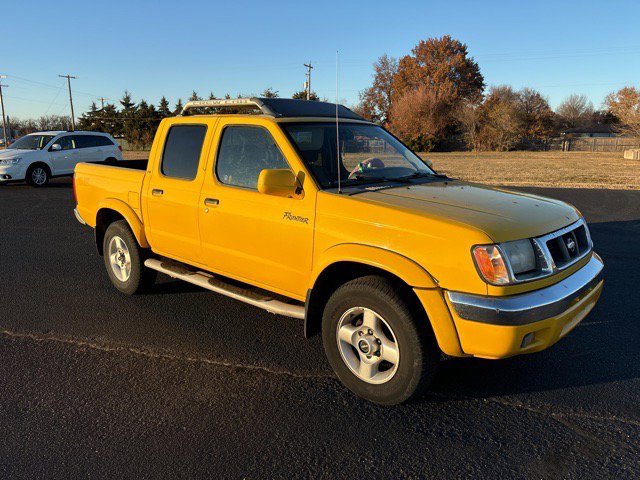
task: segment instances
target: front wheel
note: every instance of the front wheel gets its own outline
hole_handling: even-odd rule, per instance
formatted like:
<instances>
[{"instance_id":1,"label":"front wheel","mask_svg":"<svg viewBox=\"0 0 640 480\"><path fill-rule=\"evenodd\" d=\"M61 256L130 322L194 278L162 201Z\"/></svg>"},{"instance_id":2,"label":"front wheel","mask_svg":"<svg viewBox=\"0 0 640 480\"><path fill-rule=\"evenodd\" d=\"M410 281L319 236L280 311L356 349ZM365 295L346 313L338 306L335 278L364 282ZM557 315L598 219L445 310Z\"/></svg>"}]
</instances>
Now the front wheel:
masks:
<instances>
[{"instance_id":1,"label":"front wheel","mask_svg":"<svg viewBox=\"0 0 640 480\"><path fill-rule=\"evenodd\" d=\"M32 166L27 170L26 177L26 182L35 187L42 187L46 185L49 181L51 177L51 174L48 168L44 165L39 165L37 164Z\"/></svg>"},{"instance_id":2,"label":"front wheel","mask_svg":"<svg viewBox=\"0 0 640 480\"><path fill-rule=\"evenodd\" d=\"M398 404L419 396L425 392L433 376L439 360L440 352L427 318L416 313L394 284L385 278L378 276L368 276L355 279L343 285L334 292L327 303L323 316L323 342L328 361L343 384L360 397L378 404L391 405Z\"/></svg>"},{"instance_id":3,"label":"front wheel","mask_svg":"<svg viewBox=\"0 0 640 480\"><path fill-rule=\"evenodd\" d=\"M144 267L144 261L147 257L146 251L139 246L133 233L125 220L119 220L110 224L105 233L103 245L104 261L109 278L116 288L127 295L132 295L149 288L154 283L157 272Z\"/></svg>"}]
</instances>

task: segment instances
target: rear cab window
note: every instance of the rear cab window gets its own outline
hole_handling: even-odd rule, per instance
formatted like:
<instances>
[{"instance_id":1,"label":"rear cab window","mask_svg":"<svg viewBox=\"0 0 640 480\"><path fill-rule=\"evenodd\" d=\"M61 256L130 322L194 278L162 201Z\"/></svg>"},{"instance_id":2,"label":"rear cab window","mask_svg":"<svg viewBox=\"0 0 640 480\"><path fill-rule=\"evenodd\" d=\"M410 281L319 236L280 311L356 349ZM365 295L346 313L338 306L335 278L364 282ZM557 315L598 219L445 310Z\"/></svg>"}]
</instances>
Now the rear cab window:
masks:
<instances>
[{"instance_id":1,"label":"rear cab window","mask_svg":"<svg viewBox=\"0 0 640 480\"><path fill-rule=\"evenodd\" d=\"M207 128L205 125L172 125L169 130L166 137L161 162L161 173L167 177L188 180L193 180L197 176L198 166Z\"/></svg>"}]
</instances>

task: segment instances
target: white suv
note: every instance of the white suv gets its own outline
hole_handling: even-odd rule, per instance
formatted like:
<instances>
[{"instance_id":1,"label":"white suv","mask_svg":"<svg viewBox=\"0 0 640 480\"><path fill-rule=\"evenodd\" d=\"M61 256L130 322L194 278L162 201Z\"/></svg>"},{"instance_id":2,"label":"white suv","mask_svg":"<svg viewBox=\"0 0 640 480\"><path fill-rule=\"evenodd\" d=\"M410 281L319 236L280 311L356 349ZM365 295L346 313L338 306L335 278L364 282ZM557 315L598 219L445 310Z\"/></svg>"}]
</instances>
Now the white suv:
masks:
<instances>
[{"instance_id":1,"label":"white suv","mask_svg":"<svg viewBox=\"0 0 640 480\"><path fill-rule=\"evenodd\" d=\"M114 163L123 159L121 149L111 135L98 132L74 131L51 131L28 134L22 137L0 152L0 184L12 181L26 180L30 184L37 187L45 186L51 177L72 176L76 164L80 162L94 162Z\"/></svg>"}]
</instances>

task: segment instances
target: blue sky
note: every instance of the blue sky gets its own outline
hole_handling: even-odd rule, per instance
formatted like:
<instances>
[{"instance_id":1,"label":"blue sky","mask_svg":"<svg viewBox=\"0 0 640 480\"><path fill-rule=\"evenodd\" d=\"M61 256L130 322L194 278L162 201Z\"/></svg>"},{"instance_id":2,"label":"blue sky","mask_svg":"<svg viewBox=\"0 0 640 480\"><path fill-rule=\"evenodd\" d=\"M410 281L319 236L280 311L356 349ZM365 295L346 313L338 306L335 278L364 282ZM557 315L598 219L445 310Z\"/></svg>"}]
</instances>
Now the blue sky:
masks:
<instances>
[{"instance_id":1,"label":"blue sky","mask_svg":"<svg viewBox=\"0 0 640 480\"><path fill-rule=\"evenodd\" d=\"M49 2L14 0L11 7L3 7L3 52L0 56L0 73L8 75L4 101L8 115L22 118L69 112L65 80L56 75L70 73L79 77L73 81L74 103L78 114L101 96L115 103L127 88L138 102L142 98L155 104L165 94L173 104L178 97L187 98L194 89L200 94L257 93L270 86L286 97L303 86L305 70L302 64L311 61L314 66L312 85L321 97L335 98L335 51L340 51L340 100L355 104L358 92L370 84L373 63L383 52L398 57L406 55L419 40L448 33L467 44L471 55L477 60L487 83L534 87L547 96L554 107L571 93L586 94L598 108L606 94L623 86L640 83L639 2L623 1L408 1L242 1L118 1Z\"/></svg>"}]
</instances>

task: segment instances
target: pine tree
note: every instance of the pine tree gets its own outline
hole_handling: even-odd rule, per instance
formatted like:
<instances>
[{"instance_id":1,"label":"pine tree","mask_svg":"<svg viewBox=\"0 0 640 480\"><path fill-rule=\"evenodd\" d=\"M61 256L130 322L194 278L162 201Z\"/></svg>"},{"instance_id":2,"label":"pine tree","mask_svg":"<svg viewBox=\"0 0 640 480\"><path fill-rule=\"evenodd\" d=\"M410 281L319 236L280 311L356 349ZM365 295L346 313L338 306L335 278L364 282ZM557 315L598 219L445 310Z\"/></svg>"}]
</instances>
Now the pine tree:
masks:
<instances>
[{"instance_id":1,"label":"pine tree","mask_svg":"<svg viewBox=\"0 0 640 480\"><path fill-rule=\"evenodd\" d=\"M163 96L160 101L159 104L157 112L161 118L165 118L172 115L170 114L172 113L170 109L168 100Z\"/></svg>"},{"instance_id":2,"label":"pine tree","mask_svg":"<svg viewBox=\"0 0 640 480\"><path fill-rule=\"evenodd\" d=\"M118 117L118 112L115 105L107 103L101 111L101 118L103 123L103 127L105 132L110 134L114 137L122 135L122 125Z\"/></svg>"},{"instance_id":3,"label":"pine tree","mask_svg":"<svg viewBox=\"0 0 640 480\"><path fill-rule=\"evenodd\" d=\"M194 90L193 89L191 97L187 100L190 101L197 101L202 100L202 98L198 96L197 92Z\"/></svg>"},{"instance_id":4,"label":"pine tree","mask_svg":"<svg viewBox=\"0 0 640 480\"><path fill-rule=\"evenodd\" d=\"M182 99L180 98L179 98L175 106L174 111L173 110L174 115L178 115L182 113L183 107Z\"/></svg>"},{"instance_id":5,"label":"pine tree","mask_svg":"<svg viewBox=\"0 0 640 480\"><path fill-rule=\"evenodd\" d=\"M133 101L130 93L126 89L120 102L122 108L118 115L121 118L122 134L127 142L135 145L137 141L137 125L136 116L137 106Z\"/></svg>"},{"instance_id":6,"label":"pine tree","mask_svg":"<svg viewBox=\"0 0 640 480\"><path fill-rule=\"evenodd\" d=\"M80 130L101 131L100 124L101 124L100 113L95 102L92 103L88 112L83 113L78 122L78 127Z\"/></svg>"}]
</instances>

